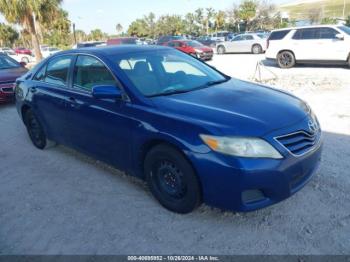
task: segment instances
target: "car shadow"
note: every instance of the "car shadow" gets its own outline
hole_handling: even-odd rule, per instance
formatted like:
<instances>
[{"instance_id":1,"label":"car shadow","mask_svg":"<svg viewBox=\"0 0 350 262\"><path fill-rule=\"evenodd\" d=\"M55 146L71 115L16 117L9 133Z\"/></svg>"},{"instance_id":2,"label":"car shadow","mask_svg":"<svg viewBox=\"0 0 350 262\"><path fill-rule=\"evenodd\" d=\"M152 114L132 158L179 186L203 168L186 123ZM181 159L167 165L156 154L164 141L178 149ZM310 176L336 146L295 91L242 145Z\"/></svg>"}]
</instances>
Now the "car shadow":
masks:
<instances>
[{"instance_id":1,"label":"car shadow","mask_svg":"<svg viewBox=\"0 0 350 262\"><path fill-rule=\"evenodd\" d=\"M349 66L341 64L325 64L307 63L298 63L292 68L331 68L335 68L348 69L349 67ZM267 59L264 59L260 61L264 66L277 68L280 69L281 69L275 61ZM289 69L285 69L283 70L287 70Z\"/></svg>"}]
</instances>

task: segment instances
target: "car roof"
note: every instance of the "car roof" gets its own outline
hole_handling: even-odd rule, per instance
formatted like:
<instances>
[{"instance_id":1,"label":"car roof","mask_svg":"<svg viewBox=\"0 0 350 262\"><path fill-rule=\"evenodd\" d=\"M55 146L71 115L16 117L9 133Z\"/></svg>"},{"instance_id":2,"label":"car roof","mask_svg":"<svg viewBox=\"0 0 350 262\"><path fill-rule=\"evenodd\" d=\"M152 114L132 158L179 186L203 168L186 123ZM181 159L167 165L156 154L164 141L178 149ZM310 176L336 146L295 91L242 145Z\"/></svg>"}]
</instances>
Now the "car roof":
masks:
<instances>
[{"instance_id":1,"label":"car roof","mask_svg":"<svg viewBox=\"0 0 350 262\"><path fill-rule=\"evenodd\" d=\"M112 46L95 47L81 48L68 50L60 52L59 54L70 54L81 53L97 55L105 55L103 56L116 55L129 53L142 52L152 51L163 50L172 50L172 48L167 47L163 46L149 45L151 46L143 45L120 45L116 46L110 45Z\"/></svg>"},{"instance_id":2,"label":"car roof","mask_svg":"<svg viewBox=\"0 0 350 262\"><path fill-rule=\"evenodd\" d=\"M342 25L309 25L307 26L302 26L296 27L284 28L270 31L272 32L270 33L274 32L290 30L305 29L310 28L314 28L331 27L337 27Z\"/></svg>"}]
</instances>

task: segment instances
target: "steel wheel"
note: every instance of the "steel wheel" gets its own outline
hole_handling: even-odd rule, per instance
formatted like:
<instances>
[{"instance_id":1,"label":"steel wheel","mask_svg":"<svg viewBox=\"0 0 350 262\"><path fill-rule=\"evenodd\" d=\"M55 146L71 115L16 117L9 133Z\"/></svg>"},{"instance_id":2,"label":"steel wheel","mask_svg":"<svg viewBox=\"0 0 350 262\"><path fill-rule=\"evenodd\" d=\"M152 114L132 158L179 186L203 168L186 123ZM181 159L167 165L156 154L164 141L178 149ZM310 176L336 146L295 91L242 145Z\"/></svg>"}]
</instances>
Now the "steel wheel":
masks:
<instances>
[{"instance_id":1,"label":"steel wheel","mask_svg":"<svg viewBox=\"0 0 350 262\"><path fill-rule=\"evenodd\" d=\"M32 142L36 147L40 149L44 149L45 148L47 143L46 136L42 127L38 120L30 109L25 114L25 122L29 136Z\"/></svg>"}]
</instances>

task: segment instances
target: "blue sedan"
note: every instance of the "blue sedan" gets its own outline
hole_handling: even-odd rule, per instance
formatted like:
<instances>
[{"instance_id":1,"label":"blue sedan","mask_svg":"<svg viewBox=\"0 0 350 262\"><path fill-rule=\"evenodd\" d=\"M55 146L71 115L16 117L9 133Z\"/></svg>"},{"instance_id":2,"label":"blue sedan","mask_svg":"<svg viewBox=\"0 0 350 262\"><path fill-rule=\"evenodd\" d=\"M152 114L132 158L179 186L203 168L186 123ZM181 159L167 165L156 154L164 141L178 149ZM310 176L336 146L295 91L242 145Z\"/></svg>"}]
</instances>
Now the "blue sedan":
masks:
<instances>
[{"instance_id":1,"label":"blue sedan","mask_svg":"<svg viewBox=\"0 0 350 262\"><path fill-rule=\"evenodd\" d=\"M309 181L319 165L322 146L322 135L317 118L307 104L294 96L278 90L232 78L191 56L170 48L157 46L120 46L71 50L58 53L43 61L16 82L16 102L18 111L28 131L30 139L37 148L44 149L49 145L58 143L72 148L105 162L129 174L145 180L154 196L165 208L178 213L189 213L202 203L228 210L249 211L269 206L287 198L299 190Z\"/></svg>"}]
</instances>

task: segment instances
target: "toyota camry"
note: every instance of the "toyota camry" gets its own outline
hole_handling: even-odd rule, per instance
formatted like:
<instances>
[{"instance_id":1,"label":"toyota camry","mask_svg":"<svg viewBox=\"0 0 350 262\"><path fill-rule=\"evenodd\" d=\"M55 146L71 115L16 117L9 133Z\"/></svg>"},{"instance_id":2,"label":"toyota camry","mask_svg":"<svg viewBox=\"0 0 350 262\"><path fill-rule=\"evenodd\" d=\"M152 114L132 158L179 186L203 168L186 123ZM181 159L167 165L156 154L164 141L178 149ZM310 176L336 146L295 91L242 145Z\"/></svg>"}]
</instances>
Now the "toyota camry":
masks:
<instances>
[{"instance_id":1,"label":"toyota camry","mask_svg":"<svg viewBox=\"0 0 350 262\"><path fill-rule=\"evenodd\" d=\"M260 85L232 78L196 58L171 48L159 46L126 46L79 49L60 52L43 61L17 81L15 90L17 109L35 147L43 149L52 144L62 144L109 164L131 175L145 180L154 196L165 208L178 213L188 213L203 203L226 210L247 211L259 209L284 200L304 187L316 171L320 161L322 145L322 135L318 120L307 103L288 93Z\"/></svg>"}]
</instances>

